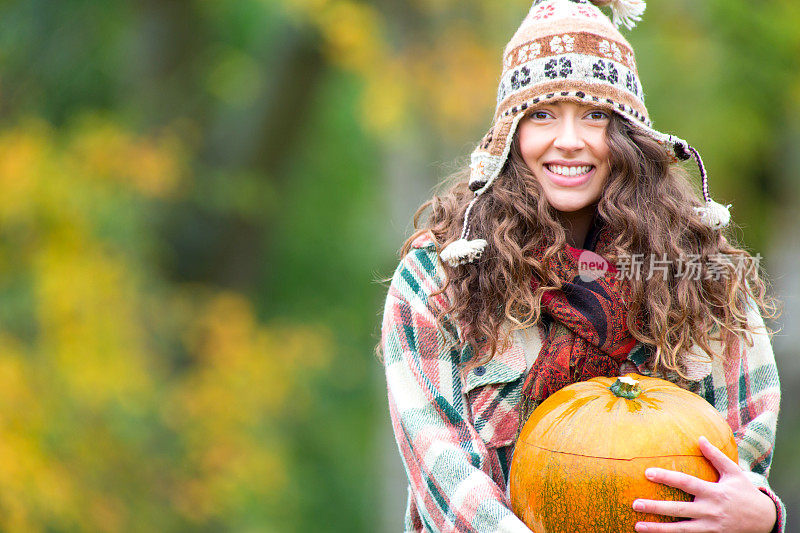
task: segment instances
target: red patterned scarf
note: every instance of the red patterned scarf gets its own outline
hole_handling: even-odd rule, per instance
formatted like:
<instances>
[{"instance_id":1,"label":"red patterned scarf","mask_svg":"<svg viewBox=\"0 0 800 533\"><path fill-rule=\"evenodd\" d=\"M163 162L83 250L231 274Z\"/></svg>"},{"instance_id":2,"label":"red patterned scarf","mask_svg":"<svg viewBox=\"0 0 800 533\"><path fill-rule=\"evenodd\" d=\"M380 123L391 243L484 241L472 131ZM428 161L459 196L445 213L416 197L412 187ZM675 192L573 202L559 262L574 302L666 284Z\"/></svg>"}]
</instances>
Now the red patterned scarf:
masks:
<instances>
[{"instance_id":1,"label":"red patterned scarf","mask_svg":"<svg viewBox=\"0 0 800 533\"><path fill-rule=\"evenodd\" d=\"M618 376L621 364L637 342L626 326L628 310L625 302L629 300L629 283L617 277L617 269L593 250L602 251L612 242L609 232L597 215L585 243L586 249L578 249L567 245L550 261L550 269L554 271L563 283L562 289L547 291L542 298L542 312L553 321L544 339L542 348L524 383L522 418L523 423L534 408L551 394L569 384L600 376ZM531 281L534 291L538 286L539 282L535 275ZM536 252L541 258L545 252L543 247Z\"/></svg>"}]
</instances>

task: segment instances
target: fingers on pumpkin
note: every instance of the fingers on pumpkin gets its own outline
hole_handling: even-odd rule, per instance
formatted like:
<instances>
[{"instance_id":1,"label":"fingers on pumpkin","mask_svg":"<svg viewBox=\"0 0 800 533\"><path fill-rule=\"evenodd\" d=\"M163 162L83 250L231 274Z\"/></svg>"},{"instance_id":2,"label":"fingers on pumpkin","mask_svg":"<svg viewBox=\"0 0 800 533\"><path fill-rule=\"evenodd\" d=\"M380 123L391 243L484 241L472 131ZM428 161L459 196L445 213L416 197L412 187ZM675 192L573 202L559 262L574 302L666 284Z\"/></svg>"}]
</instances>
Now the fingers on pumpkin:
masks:
<instances>
[{"instance_id":1,"label":"fingers on pumpkin","mask_svg":"<svg viewBox=\"0 0 800 533\"><path fill-rule=\"evenodd\" d=\"M704 455L712 464L717 470L720 475L727 474L733 474L739 472L741 469L738 464L731 459L704 437L699 437L699 447Z\"/></svg>"},{"instance_id":2,"label":"fingers on pumpkin","mask_svg":"<svg viewBox=\"0 0 800 533\"><path fill-rule=\"evenodd\" d=\"M685 473L657 468L648 468L646 472L647 478L651 481L664 484L684 491L695 496L703 493L713 488L713 483L698 478Z\"/></svg>"},{"instance_id":3,"label":"fingers on pumpkin","mask_svg":"<svg viewBox=\"0 0 800 533\"><path fill-rule=\"evenodd\" d=\"M700 529L693 525L695 522L683 522L661 523L638 522L635 527L635 532L660 533L688 533L696 531L708 531L705 529Z\"/></svg>"},{"instance_id":4,"label":"fingers on pumpkin","mask_svg":"<svg viewBox=\"0 0 800 533\"><path fill-rule=\"evenodd\" d=\"M675 501L663 501L639 499L634 502L633 509L639 512L676 517L691 518L696 518L700 517L695 505L693 502Z\"/></svg>"}]
</instances>

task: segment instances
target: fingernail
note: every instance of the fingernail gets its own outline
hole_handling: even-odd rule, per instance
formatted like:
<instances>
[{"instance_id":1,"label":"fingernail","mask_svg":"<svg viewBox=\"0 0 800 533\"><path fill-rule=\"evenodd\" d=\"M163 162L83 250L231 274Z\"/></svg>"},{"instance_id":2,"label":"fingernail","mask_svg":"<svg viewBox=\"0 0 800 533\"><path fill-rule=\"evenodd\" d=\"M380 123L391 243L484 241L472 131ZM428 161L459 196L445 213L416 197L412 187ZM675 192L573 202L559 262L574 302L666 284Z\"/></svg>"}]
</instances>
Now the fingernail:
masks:
<instances>
[{"instance_id":1,"label":"fingernail","mask_svg":"<svg viewBox=\"0 0 800 533\"><path fill-rule=\"evenodd\" d=\"M651 469L647 469L645 472L646 477L651 479L655 477L656 473L655 470Z\"/></svg>"},{"instance_id":2,"label":"fingernail","mask_svg":"<svg viewBox=\"0 0 800 533\"><path fill-rule=\"evenodd\" d=\"M642 511L644 507L643 503L642 503L638 500L636 500L633 504L633 509L637 511Z\"/></svg>"}]
</instances>

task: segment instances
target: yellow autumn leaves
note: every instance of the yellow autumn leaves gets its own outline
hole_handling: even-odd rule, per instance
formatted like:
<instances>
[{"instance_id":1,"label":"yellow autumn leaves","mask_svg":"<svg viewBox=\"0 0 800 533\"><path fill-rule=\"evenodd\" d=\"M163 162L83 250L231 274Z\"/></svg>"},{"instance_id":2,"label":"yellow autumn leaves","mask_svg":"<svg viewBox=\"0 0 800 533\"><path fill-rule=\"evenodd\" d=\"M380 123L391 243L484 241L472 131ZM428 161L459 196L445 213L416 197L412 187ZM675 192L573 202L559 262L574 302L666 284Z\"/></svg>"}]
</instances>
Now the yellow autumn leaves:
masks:
<instances>
[{"instance_id":1,"label":"yellow autumn leaves","mask_svg":"<svg viewBox=\"0 0 800 533\"><path fill-rule=\"evenodd\" d=\"M289 437L280 428L286 416L300 416L309 405L304 380L327 364L333 341L324 325L260 322L246 294L201 285L165 283L154 270L147 248L157 245L147 223L155 204L176 201L191 185L180 135L165 130L144 138L111 121L94 115L58 132L42 121L31 120L0 132L0 299L4 304L0 314L0 530L14 532L44 531L52 528L97 531L178 529L210 523L222 516L241 515L250 501L268 501L282 490L288 475L285 468Z\"/></svg>"},{"instance_id":2,"label":"yellow autumn leaves","mask_svg":"<svg viewBox=\"0 0 800 533\"><path fill-rule=\"evenodd\" d=\"M308 371L323 367L327 363L331 342L321 327L284 325L266 328L256 323L249 303L234 293L225 293L211 300L186 333L186 345L195 358L196 370L186 374L172 390L163 410L169 425L185 439L185 445L191 452L186 467L187 471L176 494L175 506L188 515L201 519L233 511L248 497L256 495L265 501L281 490L287 480L285 452L289 444L275 418L276 414L284 413L297 417L309 407L310 398L300 381Z\"/></svg>"}]
</instances>

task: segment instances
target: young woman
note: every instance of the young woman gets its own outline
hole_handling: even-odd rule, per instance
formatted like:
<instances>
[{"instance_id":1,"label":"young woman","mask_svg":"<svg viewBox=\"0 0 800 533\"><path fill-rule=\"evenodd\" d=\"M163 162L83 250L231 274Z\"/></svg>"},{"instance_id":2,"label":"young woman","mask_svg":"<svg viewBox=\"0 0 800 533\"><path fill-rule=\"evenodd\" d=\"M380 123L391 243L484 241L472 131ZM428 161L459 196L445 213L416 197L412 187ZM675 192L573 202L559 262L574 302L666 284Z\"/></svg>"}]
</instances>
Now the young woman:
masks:
<instances>
[{"instance_id":1,"label":"young woman","mask_svg":"<svg viewBox=\"0 0 800 533\"><path fill-rule=\"evenodd\" d=\"M786 510L767 484L781 392L769 335L762 317L775 315L776 302L768 296L755 259L724 235L729 209L711 200L700 154L683 140L654 130L647 115L631 46L597 6L610 3L615 23L631 27L644 11L641 0L537 0L506 49L493 126L472 155L471 167L456 175L445 193L426 202L413 218L417 231L406 241L387 296L380 349L384 359L392 424L409 481L405 531L529 531L508 507L508 469L521 419L549 394L573 382L634 371L666 378L702 396L723 415L733 430L739 449L738 465L702 438L698 446L721 475L714 484L676 472L649 468L648 478L694 494L693 502L635 501L635 510L689 519L678 523L637 523L637 531L784 531ZM703 184L703 200L699 200L678 160L695 159ZM608 266L586 270L583 258L599 258Z\"/></svg>"}]
</instances>

